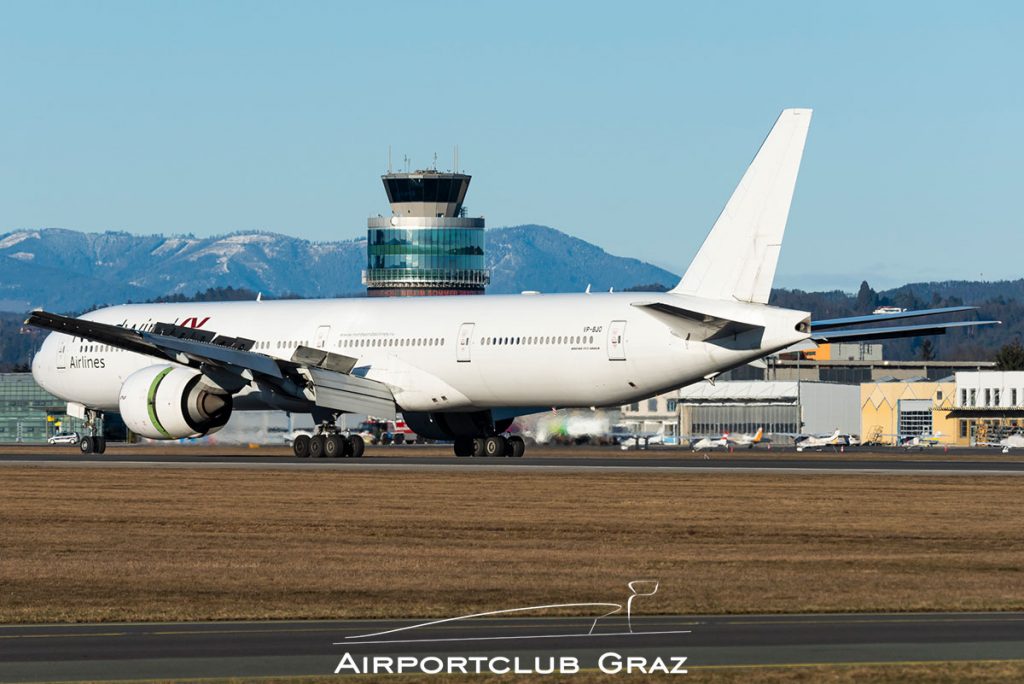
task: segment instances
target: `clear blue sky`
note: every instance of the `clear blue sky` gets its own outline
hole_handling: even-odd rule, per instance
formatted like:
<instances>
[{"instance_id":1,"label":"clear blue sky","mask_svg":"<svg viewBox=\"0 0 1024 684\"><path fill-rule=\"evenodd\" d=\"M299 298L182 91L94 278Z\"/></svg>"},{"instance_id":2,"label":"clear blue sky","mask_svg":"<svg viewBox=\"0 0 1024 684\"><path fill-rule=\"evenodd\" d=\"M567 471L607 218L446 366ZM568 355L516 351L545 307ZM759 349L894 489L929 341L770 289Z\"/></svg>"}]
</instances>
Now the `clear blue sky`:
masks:
<instances>
[{"instance_id":1,"label":"clear blue sky","mask_svg":"<svg viewBox=\"0 0 1024 684\"><path fill-rule=\"evenodd\" d=\"M392 2L383 3L131 2L0 2L0 231L51 226L88 230L209 234L260 228L323 241L365 234L365 218L387 210L380 179L390 143L397 166L407 154L415 167L450 167L452 145L460 144L463 168L475 176L466 205L492 226L545 223L619 253L683 271L781 108L797 105L816 109L776 284L809 288L855 288L863 277L880 286L922 279L1021 277L1021 212L1024 148L1024 2L860 2Z\"/></svg>"}]
</instances>

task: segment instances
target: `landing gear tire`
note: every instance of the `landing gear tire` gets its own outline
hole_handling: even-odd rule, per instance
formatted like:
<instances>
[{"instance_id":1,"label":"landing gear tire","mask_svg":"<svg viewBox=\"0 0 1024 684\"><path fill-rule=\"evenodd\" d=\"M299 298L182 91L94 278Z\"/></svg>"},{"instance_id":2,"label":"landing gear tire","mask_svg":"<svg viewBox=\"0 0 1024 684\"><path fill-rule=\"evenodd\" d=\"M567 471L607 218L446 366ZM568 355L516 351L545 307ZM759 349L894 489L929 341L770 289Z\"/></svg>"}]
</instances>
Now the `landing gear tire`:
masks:
<instances>
[{"instance_id":1,"label":"landing gear tire","mask_svg":"<svg viewBox=\"0 0 1024 684\"><path fill-rule=\"evenodd\" d=\"M360 458L363 456L365 449L365 444L363 438L357 435L353 435L348 438L349 446L348 455L353 458Z\"/></svg>"},{"instance_id":2,"label":"landing gear tire","mask_svg":"<svg viewBox=\"0 0 1024 684\"><path fill-rule=\"evenodd\" d=\"M499 435L489 437L484 440L484 448L485 456L490 457L504 457L506 454L508 446L507 441L505 438Z\"/></svg>"},{"instance_id":3,"label":"landing gear tire","mask_svg":"<svg viewBox=\"0 0 1024 684\"><path fill-rule=\"evenodd\" d=\"M341 435L334 434L322 437L323 441L323 456L333 458L343 457L348 455L349 446L346 438Z\"/></svg>"},{"instance_id":4,"label":"landing gear tire","mask_svg":"<svg viewBox=\"0 0 1024 684\"><path fill-rule=\"evenodd\" d=\"M507 456L514 458L522 458L525 452L526 444L522 437L516 436L512 436L507 439Z\"/></svg>"},{"instance_id":5,"label":"landing gear tire","mask_svg":"<svg viewBox=\"0 0 1024 684\"><path fill-rule=\"evenodd\" d=\"M311 438L309 454L311 458L320 458L324 457L325 447L325 437L322 435L317 435Z\"/></svg>"},{"instance_id":6,"label":"landing gear tire","mask_svg":"<svg viewBox=\"0 0 1024 684\"><path fill-rule=\"evenodd\" d=\"M310 456L311 438L307 435L298 435L293 442L293 452L296 457L302 458L306 458Z\"/></svg>"},{"instance_id":7,"label":"landing gear tire","mask_svg":"<svg viewBox=\"0 0 1024 684\"><path fill-rule=\"evenodd\" d=\"M99 436L97 437L93 437L93 445L94 453L99 454L105 453L106 446L106 442L105 437Z\"/></svg>"},{"instance_id":8,"label":"landing gear tire","mask_svg":"<svg viewBox=\"0 0 1024 684\"><path fill-rule=\"evenodd\" d=\"M472 453L473 457L482 457L486 456L485 447L486 440L483 438L473 438L473 451Z\"/></svg>"},{"instance_id":9,"label":"landing gear tire","mask_svg":"<svg viewBox=\"0 0 1024 684\"><path fill-rule=\"evenodd\" d=\"M475 447L475 441L471 438L461 437L455 439L453 447L454 451L456 457L470 457L474 455Z\"/></svg>"},{"instance_id":10,"label":"landing gear tire","mask_svg":"<svg viewBox=\"0 0 1024 684\"><path fill-rule=\"evenodd\" d=\"M79 446L81 454L90 454L94 452L94 439L90 436L83 436L79 442Z\"/></svg>"}]
</instances>

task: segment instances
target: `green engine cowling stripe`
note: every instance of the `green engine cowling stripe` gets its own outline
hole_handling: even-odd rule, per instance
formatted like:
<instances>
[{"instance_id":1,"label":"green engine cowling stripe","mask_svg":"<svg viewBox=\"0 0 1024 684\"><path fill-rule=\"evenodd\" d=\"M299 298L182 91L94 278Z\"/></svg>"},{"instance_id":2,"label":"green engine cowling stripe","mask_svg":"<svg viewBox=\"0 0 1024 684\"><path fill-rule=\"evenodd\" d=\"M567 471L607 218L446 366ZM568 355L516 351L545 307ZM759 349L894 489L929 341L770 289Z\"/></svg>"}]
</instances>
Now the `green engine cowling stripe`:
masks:
<instances>
[{"instance_id":1,"label":"green engine cowling stripe","mask_svg":"<svg viewBox=\"0 0 1024 684\"><path fill-rule=\"evenodd\" d=\"M147 407L150 420L156 430L170 440L172 436L167 432L158 419L155 408L155 398L158 387L165 376L172 372L173 367L167 367L158 374L152 382L148 392L147 401Z\"/></svg>"}]
</instances>

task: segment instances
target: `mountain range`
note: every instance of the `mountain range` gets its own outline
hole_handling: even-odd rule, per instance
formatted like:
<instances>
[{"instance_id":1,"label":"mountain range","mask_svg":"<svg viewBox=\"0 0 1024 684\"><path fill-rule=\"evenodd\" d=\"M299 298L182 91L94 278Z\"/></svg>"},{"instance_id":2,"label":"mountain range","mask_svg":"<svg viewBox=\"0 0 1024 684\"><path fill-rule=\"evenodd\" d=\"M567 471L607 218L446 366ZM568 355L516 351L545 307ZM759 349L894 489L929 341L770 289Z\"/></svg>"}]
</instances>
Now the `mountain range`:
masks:
<instances>
[{"instance_id":1,"label":"mountain range","mask_svg":"<svg viewBox=\"0 0 1024 684\"><path fill-rule=\"evenodd\" d=\"M362 294L361 272L366 262L366 238L321 243L268 232L241 232L204 238L187 235L137 235L124 232L89 233L59 228L15 231L0 235L0 311L22 312L39 306L54 311L81 311L101 304L151 300L158 297L225 287L244 288L272 296L326 297ZM637 259L615 256L590 243L545 226L528 225L487 230L486 257L492 276L489 293L514 293L529 289L547 292L583 291L590 284L594 290L623 289L640 285L674 285L679 276Z\"/></svg>"},{"instance_id":2,"label":"mountain range","mask_svg":"<svg viewBox=\"0 0 1024 684\"><path fill-rule=\"evenodd\" d=\"M53 228L15 231L0 235L0 370L26 366L41 333L21 327L25 312L38 306L54 312L80 313L105 304L173 298L249 298L260 292L266 297L362 296L361 271L365 267L366 239L316 242L265 232L242 232L204 238L187 235L136 235L123 232L88 233ZM1003 345L1024 339L1024 280L996 282L953 281L910 284L877 293L865 282L858 293L773 290L771 304L812 312L816 319L864 314L881 305L917 308L966 304L979 306L979 311L957 317L1001 320L1003 325L958 331L931 339L926 349L921 338L885 342L885 358L933 358L951 360L990 360ZM637 289L664 290L676 283L679 276L640 260L612 255L590 243L545 226L529 225L488 229L486 252L492 279L488 293L514 293L526 290L549 292L582 292L589 284L594 291Z\"/></svg>"}]
</instances>

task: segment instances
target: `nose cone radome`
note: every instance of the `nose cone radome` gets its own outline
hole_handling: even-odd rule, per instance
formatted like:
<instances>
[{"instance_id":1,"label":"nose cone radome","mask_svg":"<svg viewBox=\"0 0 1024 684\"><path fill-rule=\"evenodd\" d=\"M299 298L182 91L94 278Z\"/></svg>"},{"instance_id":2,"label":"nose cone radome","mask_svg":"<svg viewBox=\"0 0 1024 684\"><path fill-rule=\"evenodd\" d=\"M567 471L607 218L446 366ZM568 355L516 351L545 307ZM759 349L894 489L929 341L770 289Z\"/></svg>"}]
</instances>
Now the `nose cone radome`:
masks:
<instances>
[{"instance_id":1,"label":"nose cone radome","mask_svg":"<svg viewBox=\"0 0 1024 684\"><path fill-rule=\"evenodd\" d=\"M31 362L31 371L33 378L37 384L48 391L52 391L50 382L54 366L53 349L53 334L49 334L44 340L38 351L34 355Z\"/></svg>"}]
</instances>

